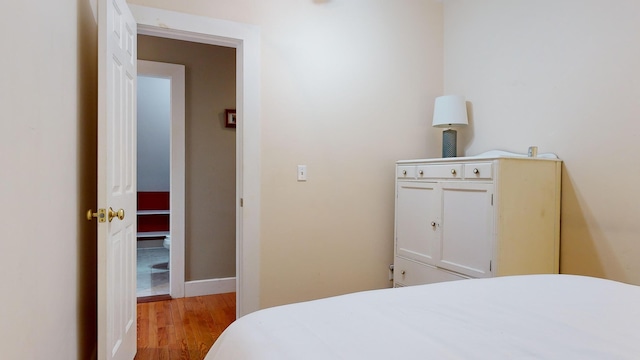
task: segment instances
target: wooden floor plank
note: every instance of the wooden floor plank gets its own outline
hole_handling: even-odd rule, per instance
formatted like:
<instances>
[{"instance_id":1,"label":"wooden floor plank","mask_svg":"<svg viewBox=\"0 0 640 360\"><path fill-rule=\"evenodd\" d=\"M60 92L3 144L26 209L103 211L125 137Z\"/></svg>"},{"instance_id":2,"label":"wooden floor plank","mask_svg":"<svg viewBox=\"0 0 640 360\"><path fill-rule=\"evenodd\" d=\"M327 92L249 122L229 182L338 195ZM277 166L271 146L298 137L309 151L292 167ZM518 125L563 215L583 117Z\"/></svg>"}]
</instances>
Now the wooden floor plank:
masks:
<instances>
[{"instance_id":1,"label":"wooden floor plank","mask_svg":"<svg viewBox=\"0 0 640 360\"><path fill-rule=\"evenodd\" d=\"M177 302L173 301L171 304L171 315L173 320L175 336L176 336L174 344L170 344L170 347L174 353L179 354L178 359L189 359L188 351L187 338L185 330L182 324L182 320L179 307Z\"/></svg>"},{"instance_id":2,"label":"wooden floor plank","mask_svg":"<svg viewBox=\"0 0 640 360\"><path fill-rule=\"evenodd\" d=\"M187 336L187 344L191 359L197 359L199 356L199 347L198 340L199 332L197 326L197 322L195 318L193 306L193 298L185 298L184 301L184 322L183 322Z\"/></svg>"},{"instance_id":3,"label":"wooden floor plank","mask_svg":"<svg viewBox=\"0 0 640 360\"><path fill-rule=\"evenodd\" d=\"M235 320L235 293L220 294L143 303L137 304L138 336L138 351L135 360L156 360L160 359L179 360L203 360L212 345L224 329Z\"/></svg>"}]
</instances>

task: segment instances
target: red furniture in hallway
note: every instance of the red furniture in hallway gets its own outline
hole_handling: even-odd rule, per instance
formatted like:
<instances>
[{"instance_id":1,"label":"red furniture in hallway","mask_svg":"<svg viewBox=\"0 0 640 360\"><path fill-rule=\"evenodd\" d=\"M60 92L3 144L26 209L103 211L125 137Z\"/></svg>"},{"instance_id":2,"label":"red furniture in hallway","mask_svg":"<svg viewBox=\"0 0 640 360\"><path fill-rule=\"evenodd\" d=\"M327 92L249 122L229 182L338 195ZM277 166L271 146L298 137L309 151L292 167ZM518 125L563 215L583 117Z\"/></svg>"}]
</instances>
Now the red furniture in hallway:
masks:
<instances>
[{"instance_id":1,"label":"red furniture in hallway","mask_svg":"<svg viewBox=\"0 0 640 360\"><path fill-rule=\"evenodd\" d=\"M151 239L162 239L169 234L170 206L170 192L138 192L137 197L137 241Z\"/></svg>"}]
</instances>

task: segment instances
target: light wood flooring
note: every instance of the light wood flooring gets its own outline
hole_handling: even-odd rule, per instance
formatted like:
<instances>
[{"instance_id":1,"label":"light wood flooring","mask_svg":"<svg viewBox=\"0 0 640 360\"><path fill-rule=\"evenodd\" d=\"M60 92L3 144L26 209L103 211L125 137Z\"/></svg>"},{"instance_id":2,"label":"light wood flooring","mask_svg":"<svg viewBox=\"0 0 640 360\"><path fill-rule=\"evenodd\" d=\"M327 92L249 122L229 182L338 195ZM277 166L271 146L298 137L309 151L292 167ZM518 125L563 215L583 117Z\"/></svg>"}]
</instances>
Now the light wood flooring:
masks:
<instances>
[{"instance_id":1,"label":"light wood flooring","mask_svg":"<svg viewBox=\"0 0 640 360\"><path fill-rule=\"evenodd\" d=\"M214 342L226 327L234 321L236 313L235 300L235 293L222 294L175 299L162 301L141 303L137 304L138 340L136 360L154 360L167 359L202 360Z\"/></svg>"}]
</instances>

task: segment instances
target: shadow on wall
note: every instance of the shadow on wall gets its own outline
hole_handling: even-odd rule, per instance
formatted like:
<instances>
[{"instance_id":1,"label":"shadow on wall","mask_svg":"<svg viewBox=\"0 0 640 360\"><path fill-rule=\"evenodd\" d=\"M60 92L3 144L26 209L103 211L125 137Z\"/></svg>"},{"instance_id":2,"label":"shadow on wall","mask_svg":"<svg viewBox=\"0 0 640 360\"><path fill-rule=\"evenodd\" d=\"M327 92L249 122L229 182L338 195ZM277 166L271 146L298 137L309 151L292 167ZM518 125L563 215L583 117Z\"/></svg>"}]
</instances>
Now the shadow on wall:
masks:
<instances>
[{"instance_id":1,"label":"shadow on wall","mask_svg":"<svg viewBox=\"0 0 640 360\"><path fill-rule=\"evenodd\" d=\"M90 359L94 357L97 344L97 241L97 229L95 221L86 221L84 211L90 208L95 209L97 196L96 184L97 180L97 57L97 26L89 2L82 0L77 0L77 7L78 16L77 21L78 66L77 71L78 84L77 135L77 151L78 167L77 171L78 195L78 210L77 249L77 305L78 359Z\"/></svg>"},{"instance_id":2,"label":"shadow on wall","mask_svg":"<svg viewBox=\"0 0 640 360\"><path fill-rule=\"evenodd\" d=\"M473 104L469 101L466 101L467 115L468 121L468 125L458 129L458 148L459 156L471 156L477 154L468 154L467 151L472 144L474 137L475 133L474 129L475 125L474 120ZM465 148L461 153L460 150L463 146Z\"/></svg>"},{"instance_id":3,"label":"shadow on wall","mask_svg":"<svg viewBox=\"0 0 640 360\"><path fill-rule=\"evenodd\" d=\"M560 273L583 275L607 278L602 259L613 259L613 253L605 237L592 213L585 204L584 198L577 193L573 182L564 164L563 163L562 174L561 230L560 253ZM617 263L608 263L607 267L611 272L612 268L615 273L623 273L615 268L621 266Z\"/></svg>"}]
</instances>

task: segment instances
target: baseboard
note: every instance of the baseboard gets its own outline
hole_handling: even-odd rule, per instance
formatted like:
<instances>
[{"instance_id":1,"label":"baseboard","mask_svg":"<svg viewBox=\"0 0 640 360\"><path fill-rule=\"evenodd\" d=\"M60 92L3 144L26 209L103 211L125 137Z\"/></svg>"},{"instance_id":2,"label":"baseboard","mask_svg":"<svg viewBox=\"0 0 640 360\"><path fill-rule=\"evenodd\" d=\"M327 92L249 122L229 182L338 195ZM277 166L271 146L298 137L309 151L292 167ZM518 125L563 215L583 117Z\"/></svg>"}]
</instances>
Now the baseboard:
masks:
<instances>
[{"instance_id":1,"label":"baseboard","mask_svg":"<svg viewBox=\"0 0 640 360\"><path fill-rule=\"evenodd\" d=\"M164 243L164 237L161 239L150 239L138 238L136 243L137 249L152 248L162 248Z\"/></svg>"},{"instance_id":2,"label":"baseboard","mask_svg":"<svg viewBox=\"0 0 640 360\"><path fill-rule=\"evenodd\" d=\"M168 294L164 294L166 295L156 295L140 297L137 298L137 302L138 304L152 302L163 301L170 300L172 299L170 295Z\"/></svg>"},{"instance_id":3,"label":"baseboard","mask_svg":"<svg viewBox=\"0 0 640 360\"><path fill-rule=\"evenodd\" d=\"M203 280L189 281L185 282L185 297L189 297L227 293L236 291L236 280L235 276L230 278L211 279Z\"/></svg>"}]
</instances>

